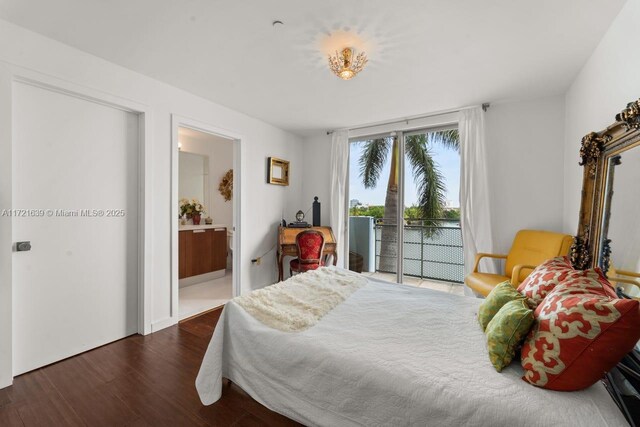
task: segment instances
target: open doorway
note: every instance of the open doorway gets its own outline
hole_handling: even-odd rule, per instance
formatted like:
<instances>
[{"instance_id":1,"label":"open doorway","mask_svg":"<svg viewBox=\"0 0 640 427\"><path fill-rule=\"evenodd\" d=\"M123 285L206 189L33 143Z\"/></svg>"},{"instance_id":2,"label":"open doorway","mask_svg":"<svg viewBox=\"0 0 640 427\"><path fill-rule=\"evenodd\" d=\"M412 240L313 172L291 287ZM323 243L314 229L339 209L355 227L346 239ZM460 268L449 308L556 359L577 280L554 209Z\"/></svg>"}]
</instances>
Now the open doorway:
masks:
<instances>
[{"instance_id":1,"label":"open doorway","mask_svg":"<svg viewBox=\"0 0 640 427\"><path fill-rule=\"evenodd\" d=\"M178 311L179 321L225 304L233 295L234 208L233 197L234 140L180 125L178 129L178 238Z\"/></svg>"}]
</instances>

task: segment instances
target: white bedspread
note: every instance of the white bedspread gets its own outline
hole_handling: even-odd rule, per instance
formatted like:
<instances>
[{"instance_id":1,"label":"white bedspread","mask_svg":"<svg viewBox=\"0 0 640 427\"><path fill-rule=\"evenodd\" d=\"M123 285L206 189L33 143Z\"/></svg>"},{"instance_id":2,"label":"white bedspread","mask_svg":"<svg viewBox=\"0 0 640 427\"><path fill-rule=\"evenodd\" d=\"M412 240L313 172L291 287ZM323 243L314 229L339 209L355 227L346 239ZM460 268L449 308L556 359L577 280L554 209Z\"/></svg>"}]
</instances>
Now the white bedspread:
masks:
<instances>
[{"instance_id":1,"label":"white bedspread","mask_svg":"<svg viewBox=\"0 0 640 427\"><path fill-rule=\"evenodd\" d=\"M484 336L475 318L480 300L368 279L368 283L321 319L316 325L302 332L288 333L269 328L252 317L232 301L225 306L204 359L196 383L202 402L209 405L220 398L222 377L229 378L266 407L309 426L621 426L628 425L601 383L581 392L557 392L536 388L524 382L519 364L515 363L501 373L495 371L488 359Z\"/></svg>"}]
</instances>

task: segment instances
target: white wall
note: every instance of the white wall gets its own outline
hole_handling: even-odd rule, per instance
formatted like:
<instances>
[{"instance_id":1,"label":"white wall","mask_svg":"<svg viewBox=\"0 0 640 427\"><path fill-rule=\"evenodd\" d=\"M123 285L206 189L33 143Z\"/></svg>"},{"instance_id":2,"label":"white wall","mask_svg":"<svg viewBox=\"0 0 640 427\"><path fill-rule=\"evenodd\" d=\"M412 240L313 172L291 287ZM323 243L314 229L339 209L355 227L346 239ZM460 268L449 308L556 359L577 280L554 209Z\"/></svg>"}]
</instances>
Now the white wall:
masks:
<instances>
[{"instance_id":1,"label":"white wall","mask_svg":"<svg viewBox=\"0 0 640 427\"><path fill-rule=\"evenodd\" d=\"M564 100L562 96L529 101L492 104L486 115L486 126L487 150L494 236L494 251L507 253L517 230L527 228L544 229L552 231L567 231L562 229L563 196L562 192L563 170ZM306 175L313 178L306 179L303 185L303 197L318 195L323 203L323 224L328 223L330 184L330 155L331 137L323 133L305 138L304 144L307 155L304 162Z\"/></svg>"},{"instance_id":2,"label":"white wall","mask_svg":"<svg viewBox=\"0 0 640 427\"><path fill-rule=\"evenodd\" d=\"M242 234L240 261L243 292L273 283L277 277L274 250L260 266L251 266L250 259L274 247L276 236L276 227L284 210L299 206L302 187L302 148L299 137L265 123L57 42L4 21L0 20L0 144L0 194L1 209L10 208L11 172L5 161L11 158L11 101L10 90L12 73L20 73L19 66L112 96L134 101L147 107L151 116L152 150L150 156L152 172L151 205L146 208L152 212L152 231L149 237L152 250L152 275L146 278L152 293L152 320L156 327L166 326L178 320L169 318L171 293L170 278L171 217L170 212L171 114L187 117L242 136ZM7 333L11 323L11 274L8 266L11 261L11 253L7 250L10 239L10 222L4 217L0 222L0 235L4 243L0 252L0 333L0 387L8 385L10 380L11 334ZM266 184L266 159L270 155L292 161L290 187L285 187Z\"/></svg>"},{"instance_id":3,"label":"white wall","mask_svg":"<svg viewBox=\"0 0 640 427\"><path fill-rule=\"evenodd\" d=\"M569 229L575 234L577 228L582 180L582 168L578 166L580 141L583 136L592 131L599 131L614 122L615 114L622 110L628 102L636 100L640 97L640 56L632 46L632 41L637 39L637 30L640 19L640 0L629 0L625 5L571 86L566 95L565 171L565 199L563 219L564 228Z\"/></svg>"},{"instance_id":4,"label":"white wall","mask_svg":"<svg viewBox=\"0 0 640 427\"><path fill-rule=\"evenodd\" d=\"M563 164L564 112L563 96L528 101L492 104L486 114L486 134L490 192L492 201L491 210L494 250L499 253L507 253L516 232L521 229L539 229L570 233L572 230L564 230L562 226L563 192Z\"/></svg>"},{"instance_id":5,"label":"white wall","mask_svg":"<svg viewBox=\"0 0 640 427\"><path fill-rule=\"evenodd\" d=\"M207 135L208 138L202 139L195 138L184 135L180 135L180 141L182 145L181 151L208 156L209 170L208 177L209 181L206 211L208 216L212 218L215 224L223 224L230 230L233 225L233 205L232 200L226 202L218 190L219 183L228 170L233 168L233 141L211 135Z\"/></svg>"},{"instance_id":6,"label":"white wall","mask_svg":"<svg viewBox=\"0 0 640 427\"><path fill-rule=\"evenodd\" d=\"M304 149L305 155L303 161L303 166L305 178L303 183L302 194L304 206L311 205L315 196L318 196L321 204L321 225L326 226L330 226L330 211L331 207L330 192L331 181L330 176L331 148L331 135L326 135L326 131L316 135L310 136L304 139ZM311 211L308 218L308 222L311 222Z\"/></svg>"}]
</instances>

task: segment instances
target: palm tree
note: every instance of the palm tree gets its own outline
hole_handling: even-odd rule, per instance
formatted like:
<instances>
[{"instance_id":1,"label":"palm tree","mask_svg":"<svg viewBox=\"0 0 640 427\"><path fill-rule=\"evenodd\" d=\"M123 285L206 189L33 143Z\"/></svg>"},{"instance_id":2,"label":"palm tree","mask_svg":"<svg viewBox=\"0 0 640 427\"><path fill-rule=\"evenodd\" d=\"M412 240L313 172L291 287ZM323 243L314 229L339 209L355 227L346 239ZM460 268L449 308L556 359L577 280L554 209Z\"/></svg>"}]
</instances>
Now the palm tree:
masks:
<instances>
[{"instance_id":1,"label":"palm tree","mask_svg":"<svg viewBox=\"0 0 640 427\"><path fill-rule=\"evenodd\" d=\"M391 152L391 164L386 193L384 215L381 237L381 245L379 269L383 271L396 272L397 244L397 219L399 173L398 172L399 142L397 136L365 141L362 154L359 160L360 172L360 177L365 188L375 188L381 176L382 170ZM408 136L405 140L405 153L416 183L419 196L418 206L421 212L422 218L430 219L441 218L445 205L445 187L444 180L430 152L429 148L434 145L438 145L459 151L459 137L458 130L446 130Z\"/></svg>"}]
</instances>

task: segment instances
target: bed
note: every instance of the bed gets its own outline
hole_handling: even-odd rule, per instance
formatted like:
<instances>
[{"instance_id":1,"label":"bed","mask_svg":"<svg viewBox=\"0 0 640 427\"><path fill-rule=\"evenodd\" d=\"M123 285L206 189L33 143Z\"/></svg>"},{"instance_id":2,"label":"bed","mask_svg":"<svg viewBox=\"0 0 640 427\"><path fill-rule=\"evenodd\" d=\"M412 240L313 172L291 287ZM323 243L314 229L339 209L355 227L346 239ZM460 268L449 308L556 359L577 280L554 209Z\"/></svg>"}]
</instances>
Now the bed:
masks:
<instances>
[{"instance_id":1,"label":"bed","mask_svg":"<svg viewBox=\"0 0 640 427\"><path fill-rule=\"evenodd\" d=\"M413 425L446 426L548 426L626 426L626 421L601 382L580 392L558 392L537 388L523 381L519 363L515 362L501 373L497 373L488 359L484 335L476 321L476 312L481 300L366 278L366 283L327 313L313 326L301 332L284 332L265 325L233 300L225 306L201 366L196 385L203 404L211 404L221 397L223 376L235 383L268 408L309 426L406 426ZM346 270L327 268L344 275Z\"/></svg>"}]
</instances>

